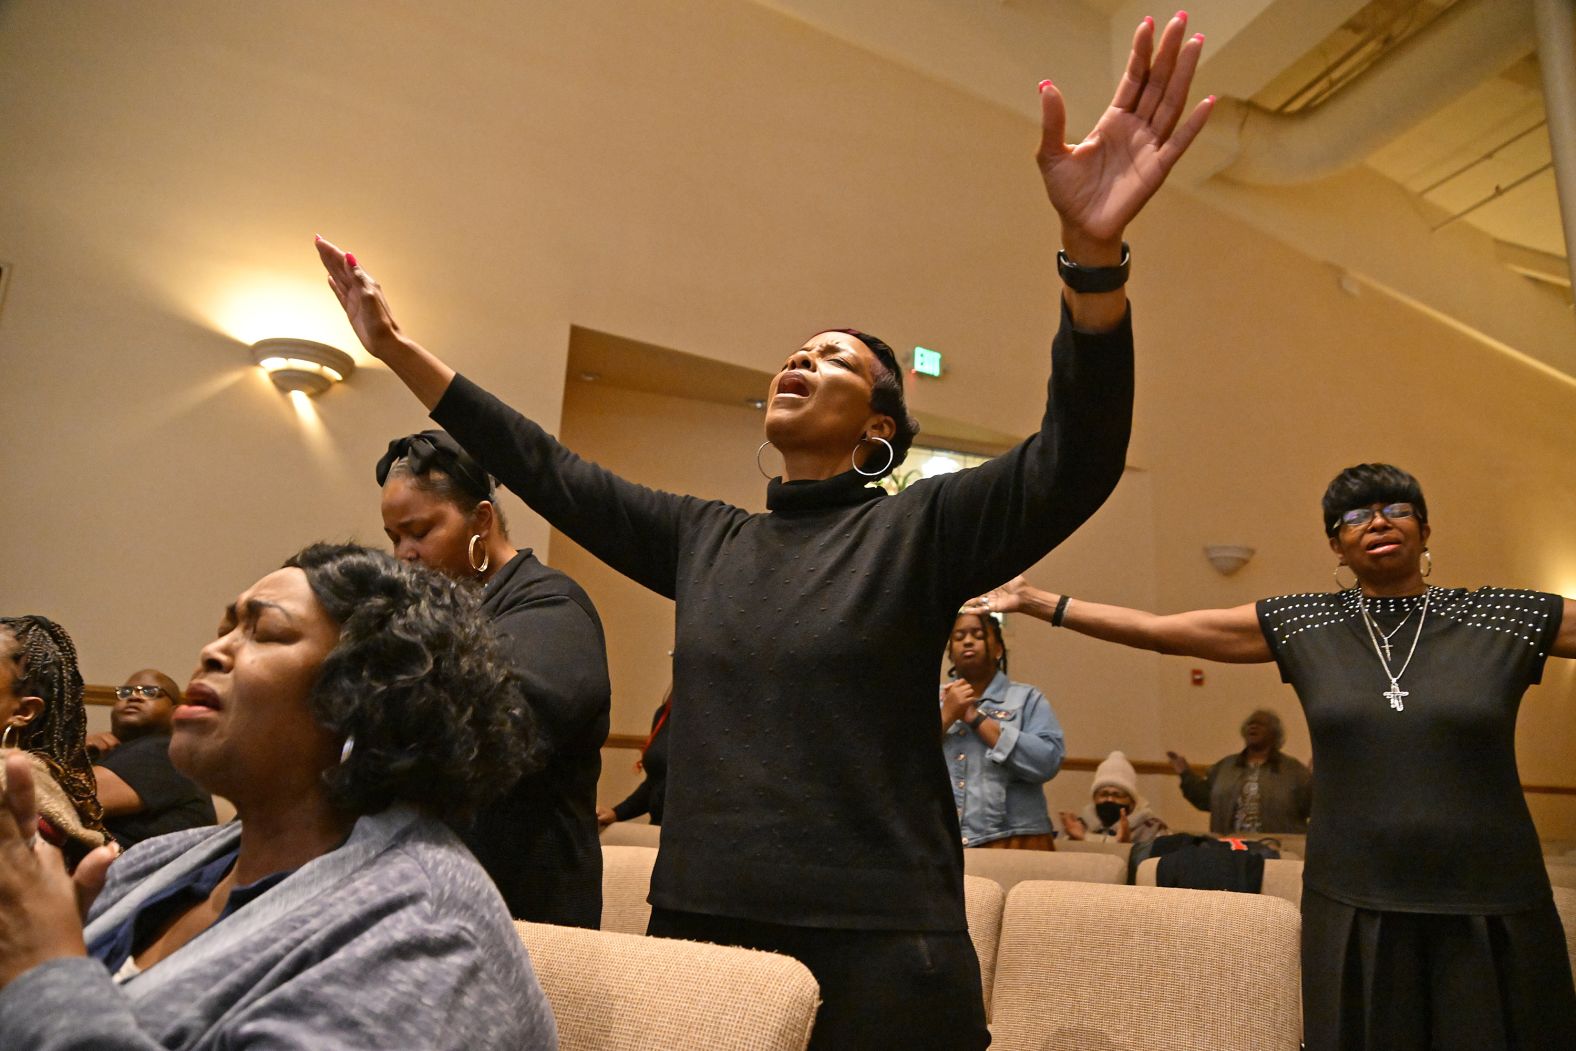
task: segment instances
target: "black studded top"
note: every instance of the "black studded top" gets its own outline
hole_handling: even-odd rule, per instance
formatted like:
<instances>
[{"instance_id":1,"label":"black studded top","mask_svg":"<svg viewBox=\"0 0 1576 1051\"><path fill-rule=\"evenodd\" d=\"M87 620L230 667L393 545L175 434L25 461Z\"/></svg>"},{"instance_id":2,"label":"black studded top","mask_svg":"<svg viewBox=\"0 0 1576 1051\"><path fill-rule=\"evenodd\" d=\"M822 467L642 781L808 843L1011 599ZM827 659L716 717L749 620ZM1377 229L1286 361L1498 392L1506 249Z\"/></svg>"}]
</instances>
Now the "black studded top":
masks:
<instances>
[{"instance_id":1,"label":"black studded top","mask_svg":"<svg viewBox=\"0 0 1576 1051\"><path fill-rule=\"evenodd\" d=\"M1537 835L1520 784L1514 749L1515 720L1524 691L1540 680L1546 656L1559 631L1565 601L1558 595L1515 589L1430 587L1425 619L1422 596L1366 600L1381 643L1379 651L1362 615L1358 590L1283 596L1258 602L1260 624L1285 680L1295 688L1307 716L1313 744L1313 806L1304 876L1305 885L1336 900L1368 909L1441 913L1493 914L1519 911L1552 897ZM1388 671L1382 661L1384 635L1389 637Z\"/></svg>"},{"instance_id":2,"label":"black studded top","mask_svg":"<svg viewBox=\"0 0 1576 1051\"><path fill-rule=\"evenodd\" d=\"M459 376L432 413L469 453L548 521L615 569L676 602L676 651L663 836L649 900L663 908L799 926L860 929L965 930L957 815L936 735L935 685L939 660L959 604L1029 568L1095 512L1121 478L1130 426L1133 383L1131 324L1100 335L1076 333L1065 311L1054 347L1048 407L1039 433L981 467L915 483L893 497L871 488L852 472L824 481L771 483L767 514L641 487L579 458L533 423Z\"/></svg>"}]
</instances>

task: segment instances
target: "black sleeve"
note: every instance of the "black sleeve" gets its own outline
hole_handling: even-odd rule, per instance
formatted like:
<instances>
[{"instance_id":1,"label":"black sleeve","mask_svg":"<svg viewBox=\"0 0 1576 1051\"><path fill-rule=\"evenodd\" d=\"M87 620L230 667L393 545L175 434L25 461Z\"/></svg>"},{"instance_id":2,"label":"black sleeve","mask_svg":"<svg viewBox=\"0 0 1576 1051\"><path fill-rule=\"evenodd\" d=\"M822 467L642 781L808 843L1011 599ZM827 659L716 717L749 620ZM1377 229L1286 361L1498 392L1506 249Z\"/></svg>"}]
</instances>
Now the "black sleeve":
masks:
<instances>
[{"instance_id":1,"label":"black sleeve","mask_svg":"<svg viewBox=\"0 0 1576 1051\"><path fill-rule=\"evenodd\" d=\"M1207 812L1211 811L1211 801L1213 786L1218 776L1221 764L1217 762L1211 767L1207 779L1190 769L1180 775L1181 789L1184 796L1196 809Z\"/></svg>"},{"instance_id":2,"label":"black sleeve","mask_svg":"<svg viewBox=\"0 0 1576 1051\"><path fill-rule=\"evenodd\" d=\"M650 777L645 777L626 799L612 808L618 821L628 821L645 814L650 810L649 801L651 789L651 781Z\"/></svg>"},{"instance_id":3,"label":"black sleeve","mask_svg":"<svg viewBox=\"0 0 1576 1051\"><path fill-rule=\"evenodd\" d=\"M554 749L576 741L595 728L606 715L610 699L602 635L586 611L569 596L549 594L514 605L494 618L507 657L523 679L523 690L539 732Z\"/></svg>"},{"instance_id":4,"label":"black sleeve","mask_svg":"<svg viewBox=\"0 0 1576 1051\"><path fill-rule=\"evenodd\" d=\"M568 450L542 428L458 374L430 415L478 462L546 520L611 567L665 597L674 598L679 544L686 531L700 518L710 514L745 513L722 503L672 494L631 483Z\"/></svg>"},{"instance_id":5,"label":"black sleeve","mask_svg":"<svg viewBox=\"0 0 1576 1051\"><path fill-rule=\"evenodd\" d=\"M1133 392L1133 347L1130 310L1113 331L1095 334L1076 331L1064 301L1060 328L1053 344L1047 406L1039 431L1014 448L979 467L936 478L937 566L955 567L951 582L957 602L996 586L1028 568L1071 534L1101 506L1121 479L1131 428Z\"/></svg>"},{"instance_id":6,"label":"black sleeve","mask_svg":"<svg viewBox=\"0 0 1576 1051\"><path fill-rule=\"evenodd\" d=\"M174 768L168 757L169 737L159 736L136 739L107 752L97 764L119 776L140 798L144 810L162 810L193 798L198 792L192 782Z\"/></svg>"}]
</instances>

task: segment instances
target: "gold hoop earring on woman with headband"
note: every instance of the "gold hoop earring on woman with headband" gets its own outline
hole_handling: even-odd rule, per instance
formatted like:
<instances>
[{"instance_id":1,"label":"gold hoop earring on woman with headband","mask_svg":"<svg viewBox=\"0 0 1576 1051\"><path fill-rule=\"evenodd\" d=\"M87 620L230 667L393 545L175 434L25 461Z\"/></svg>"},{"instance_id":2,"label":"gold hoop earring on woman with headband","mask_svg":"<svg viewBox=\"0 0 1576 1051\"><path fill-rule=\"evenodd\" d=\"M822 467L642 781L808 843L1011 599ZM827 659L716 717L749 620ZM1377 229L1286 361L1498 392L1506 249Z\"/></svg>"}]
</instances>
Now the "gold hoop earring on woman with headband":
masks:
<instances>
[{"instance_id":1,"label":"gold hoop earring on woman with headband","mask_svg":"<svg viewBox=\"0 0 1576 1051\"><path fill-rule=\"evenodd\" d=\"M468 547L468 558L471 568L479 575L486 572L490 564L490 558L485 546L482 542L483 538L478 534L473 534ZM482 544L482 556L479 565L476 553L478 544Z\"/></svg>"}]
</instances>

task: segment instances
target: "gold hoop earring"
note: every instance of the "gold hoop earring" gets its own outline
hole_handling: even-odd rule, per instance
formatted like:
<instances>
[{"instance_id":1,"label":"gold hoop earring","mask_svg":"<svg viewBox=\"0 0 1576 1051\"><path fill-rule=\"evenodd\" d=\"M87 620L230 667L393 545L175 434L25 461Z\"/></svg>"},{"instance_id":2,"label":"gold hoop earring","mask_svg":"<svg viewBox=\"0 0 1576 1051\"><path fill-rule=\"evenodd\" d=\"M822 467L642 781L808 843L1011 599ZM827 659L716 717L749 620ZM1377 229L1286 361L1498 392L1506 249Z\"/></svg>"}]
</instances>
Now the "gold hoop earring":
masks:
<instances>
[{"instance_id":1,"label":"gold hoop earring","mask_svg":"<svg viewBox=\"0 0 1576 1051\"><path fill-rule=\"evenodd\" d=\"M1339 570L1344 567L1345 563L1339 563L1332 571L1332 575L1339 591L1344 591L1356 586L1355 575L1354 576L1354 581L1352 585L1347 585L1342 583L1339 577Z\"/></svg>"},{"instance_id":2,"label":"gold hoop earring","mask_svg":"<svg viewBox=\"0 0 1576 1051\"><path fill-rule=\"evenodd\" d=\"M1422 557L1427 560L1427 569L1421 573L1422 577L1426 578L1431 575L1433 568L1433 564L1430 551L1425 547L1422 553Z\"/></svg>"},{"instance_id":3,"label":"gold hoop earring","mask_svg":"<svg viewBox=\"0 0 1576 1051\"><path fill-rule=\"evenodd\" d=\"M773 445L769 439L759 445L756 454L756 462L757 468L761 475L769 481L773 480L774 476L768 473L762 464L761 459L761 455L767 447Z\"/></svg>"},{"instance_id":4,"label":"gold hoop earring","mask_svg":"<svg viewBox=\"0 0 1576 1051\"><path fill-rule=\"evenodd\" d=\"M15 747L19 743L20 737L20 733L14 725L8 723L0 733L0 749L7 749Z\"/></svg>"},{"instance_id":5,"label":"gold hoop earring","mask_svg":"<svg viewBox=\"0 0 1576 1051\"><path fill-rule=\"evenodd\" d=\"M468 559L471 567L478 575L486 572L490 564L490 557L483 544L482 557L478 566L476 552L478 544L482 543L482 537L478 534L473 534L468 547Z\"/></svg>"}]
</instances>

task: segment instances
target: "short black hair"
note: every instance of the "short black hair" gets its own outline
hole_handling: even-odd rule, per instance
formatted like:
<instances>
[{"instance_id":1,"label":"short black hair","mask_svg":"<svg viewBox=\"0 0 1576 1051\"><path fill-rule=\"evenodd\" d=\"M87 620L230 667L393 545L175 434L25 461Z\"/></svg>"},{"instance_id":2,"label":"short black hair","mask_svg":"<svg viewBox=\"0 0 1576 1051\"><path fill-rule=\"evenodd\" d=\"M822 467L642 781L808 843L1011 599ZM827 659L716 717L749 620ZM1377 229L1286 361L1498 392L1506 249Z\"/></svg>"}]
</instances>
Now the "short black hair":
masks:
<instances>
[{"instance_id":1,"label":"short black hair","mask_svg":"<svg viewBox=\"0 0 1576 1051\"><path fill-rule=\"evenodd\" d=\"M895 432L890 440L893 454L889 465L875 478L889 474L903 463L921 427L907 409L901 368L893 351L888 344L874 336L853 328L830 329L853 336L870 348L880 366L874 373L871 407L874 411L891 417L895 425Z\"/></svg>"},{"instance_id":2,"label":"short black hair","mask_svg":"<svg viewBox=\"0 0 1576 1051\"><path fill-rule=\"evenodd\" d=\"M309 700L318 724L355 742L347 759L324 774L331 803L354 815L377 813L395 802L407 802L447 819L463 819L513 785L536 757L536 732L520 688L520 678L500 652L495 630L480 611L478 590L456 584L437 573L357 545L311 544L284 563L304 571L315 596L339 627L340 639L323 664Z\"/></svg>"},{"instance_id":3,"label":"short black hair","mask_svg":"<svg viewBox=\"0 0 1576 1051\"><path fill-rule=\"evenodd\" d=\"M1420 521L1426 523L1428 518L1427 508L1420 485L1414 476L1390 464L1370 463L1347 467L1331 481L1321 501L1326 535L1333 537L1337 533L1341 515L1347 511L1377 503L1406 502L1412 504Z\"/></svg>"}]
</instances>

